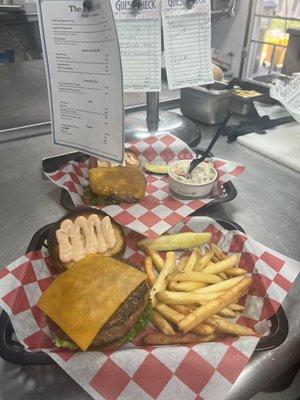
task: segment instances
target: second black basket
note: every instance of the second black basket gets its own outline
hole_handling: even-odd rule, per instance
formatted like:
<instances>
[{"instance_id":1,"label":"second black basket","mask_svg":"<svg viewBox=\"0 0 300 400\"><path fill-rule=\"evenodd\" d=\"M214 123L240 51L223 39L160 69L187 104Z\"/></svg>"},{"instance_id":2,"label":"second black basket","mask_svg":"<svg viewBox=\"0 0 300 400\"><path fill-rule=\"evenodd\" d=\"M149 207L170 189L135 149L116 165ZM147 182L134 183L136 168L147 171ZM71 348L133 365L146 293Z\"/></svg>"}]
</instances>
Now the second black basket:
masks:
<instances>
[{"instance_id":1,"label":"second black basket","mask_svg":"<svg viewBox=\"0 0 300 400\"><path fill-rule=\"evenodd\" d=\"M61 166L70 161L78 161L76 162L84 161L89 157L82 153L78 152L69 153L60 155L55 157L47 158L42 160L42 173L50 173L58 170ZM223 185L223 194L220 196L214 198L211 202L204 206L201 210L205 210L220 204L228 202L233 200L237 196L237 192L235 187L230 180ZM67 210L72 211L75 207L71 197L67 190L63 189L61 190L60 201L61 205ZM197 156L203 154L205 150L201 149L193 149L193 150ZM211 153L210 156L214 156Z\"/></svg>"}]
</instances>

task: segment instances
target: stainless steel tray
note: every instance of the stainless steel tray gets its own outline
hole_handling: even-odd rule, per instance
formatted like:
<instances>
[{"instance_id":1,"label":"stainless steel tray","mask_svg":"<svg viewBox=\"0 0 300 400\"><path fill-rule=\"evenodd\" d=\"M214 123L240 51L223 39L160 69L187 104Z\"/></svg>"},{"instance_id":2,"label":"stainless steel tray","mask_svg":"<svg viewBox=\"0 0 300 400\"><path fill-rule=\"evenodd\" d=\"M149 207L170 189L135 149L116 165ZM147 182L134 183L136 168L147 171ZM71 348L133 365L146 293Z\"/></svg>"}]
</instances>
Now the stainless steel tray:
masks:
<instances>
[{"instance_id":1,"label":"stainless steel tray","mask_svg":"<svg viewBox=\"0 0 300 400\"><path fill-rule=\"evenodd\" d=\"M262 94L254 97L246 98L238 95L233 92L229 104L229 110L234 113L242 116L255 114L256 112L255 105L254 107L253 101L257 101L266 103L271 104L275 104L276 100L272 99L269 95L269 86L256 82L252 80L251 81L247 80L241 80L236 84L243 90L255 90Z\"/></svg>"},{"instance_id":2,"label":"stainless steel tray","mask_svg":"<svg viewBox=\"0 0 300 400\"><path fill-rule=\"evenodd\" d=\"M256 110L254 104L253 105L253 100L258 101L262 101L263 97L264 96L258 96L254 98L244 98L240 96L233 94L231 99L230 101L229 110L235 114L242 116L250 115L255 114Z\"/></svg>"},{"instance_id":3,"label":"stainless steel tray","mask_svg":"<svg viewBox=\"0 0 300 400\"><path fill-rule=\"evenodd\" d=\"M203 123L210 125L218 124L223 121L227 113L230 99L232 94L232 89L227 89L227 83L215 82L215 83L206 87L197 87L185 88L181 90L181 111L183 115Z\"/></svg>"}]
</instances>

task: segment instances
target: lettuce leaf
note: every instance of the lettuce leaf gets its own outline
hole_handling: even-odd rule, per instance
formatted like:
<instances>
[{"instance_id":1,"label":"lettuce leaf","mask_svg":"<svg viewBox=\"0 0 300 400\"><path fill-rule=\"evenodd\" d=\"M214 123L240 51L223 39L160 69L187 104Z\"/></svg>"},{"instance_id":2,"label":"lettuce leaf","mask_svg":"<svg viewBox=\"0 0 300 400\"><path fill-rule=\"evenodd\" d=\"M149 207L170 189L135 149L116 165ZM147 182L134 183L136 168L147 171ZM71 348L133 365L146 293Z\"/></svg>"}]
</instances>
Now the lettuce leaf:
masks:
<instances>
[{"instance_id":1,"label":"lettuce leaf","mask_svg":"<svg viewBox=\"0 0 300 400\"><path fill-rule=\"evenodd\" d=\"M128 342L132 342L137 335L147 326L151 317L152 311L152 307L151 302L149 302L146 308L135 325L133 327L127 334L123 336L122 341L124 343Z\"/></svg>"},{"instance_id":2,"label":"lettuce leaf","mask_svg":"<svg viewBox=\"0 0 300 400\"><path fill-rule=\"evenodd\" d=\"M92 191L89 186L84 188L84 196L88 199L89 205L99 206L102 205L107 205L118 204L121 202L120 201L117 197L113 196L101 196L95 195Z\"/></svg>"},{"instance_id":3,"label":"lettuce leaf","mask_svg":"<svg viewBox=\"0 0 300 400\"><path fill-rule=\"evenodd\" d=\"M53 342L56 347L64 349L74 350L78 350L79 348L75 343L60 339L61 338L55 337L54 341Z\"/></svg>"}]
</instances>

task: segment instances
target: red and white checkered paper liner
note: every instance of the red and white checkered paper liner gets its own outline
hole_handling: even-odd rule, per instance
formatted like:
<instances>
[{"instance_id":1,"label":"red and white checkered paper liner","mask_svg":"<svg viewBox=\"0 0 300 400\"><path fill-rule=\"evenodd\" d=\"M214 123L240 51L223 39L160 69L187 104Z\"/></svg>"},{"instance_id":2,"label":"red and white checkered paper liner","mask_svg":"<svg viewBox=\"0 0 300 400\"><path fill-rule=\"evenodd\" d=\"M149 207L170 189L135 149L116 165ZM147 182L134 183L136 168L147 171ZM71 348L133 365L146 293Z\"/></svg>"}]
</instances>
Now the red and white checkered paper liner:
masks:
<instances>
[{"instance_id":1,"label":"red and white checkered paper liner","mask_svg":"<svg viewBox=\"0 0 300 400\"><path fill-rule=\"evenodd\" d=\"M224 183L233 179L244 171L244 166L231 161L213 158L214 165L218 173L218 179L214 186L211 196L200 200L185 201L173 199L169 194L168 176L163 175L145 174L147 181L146 195L143 200L136 204L124 204L101 207L104 211L122 225L127 227L135 231L151 237L155 237L162 234L181 220L210 202L215 198L223 195L222 186ZM194 153L184 142L172 135L151 136L143 140L133 142L126 144L126 148L134 150L139 156L142 163L170 163L177 159L189 159L195 157ZM76 206L80 206L84 205L82 197L84 186L88 186L88 161L84 162L79 162L71 161L63 166L57 171L47 174L47 175L56 185L65 189L69 192L73 202Z\"/></svg>"},{"instance_id":2,"label":"red and white checkered paper liner","mask_svg":"<svg viewBox=\"0 0 300 400\"><path fill-rule=\"evenodd\" d=\"M42 293L53 280L51 273L51 263L47 255L38 251L27 254L0 270L0 306L9 314L18 339L31 351L41 349L46 352L78 383L96 400L109 400L116 399L131 400L158 399L163 400L186 399L223 400L248 361L258 342L259 337L242 337L236 340L232 338L211 343L184 346L138 347L140 339L134 344L129 344L113 352L74 352L66 350L54 350L44 314L37 308L36 304ZM300 263L278 253L237 231L226 231L212 219L205 217L193 217L179 223L168 232L173 233L187 231L208 231L213 234L212 241L220 245L222 249L230 254L236 253L240 256L239 266L251 273L254 281L244 302L245 306L243 314L238 318L238 322L251 327L258 322L268 318L275 313L290 289L300 270ZM143 255L136 250L136 242L142 237L138 233L125 229L127 249L124 256L137 264L143 262Z\"/></svg>"}]
</instances>

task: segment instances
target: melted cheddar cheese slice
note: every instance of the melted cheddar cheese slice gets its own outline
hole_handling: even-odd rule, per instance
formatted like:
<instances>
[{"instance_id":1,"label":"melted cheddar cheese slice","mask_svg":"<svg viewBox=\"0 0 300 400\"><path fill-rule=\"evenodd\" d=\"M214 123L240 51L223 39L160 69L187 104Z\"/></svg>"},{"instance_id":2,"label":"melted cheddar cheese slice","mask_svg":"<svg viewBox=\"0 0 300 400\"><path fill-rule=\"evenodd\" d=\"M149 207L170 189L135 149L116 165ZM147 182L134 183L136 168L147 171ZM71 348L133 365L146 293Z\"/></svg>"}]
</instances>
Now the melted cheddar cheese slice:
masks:
<instances>
[{"instance_id":1,"label":"melted cheddar cheese slice","mask_svg":"<svg viewBox=\"0 0 300 400\"><path fill-rule=\"evenodd\" d=\"M38 307L60 327L82 350L86 350L102 327L128 297L146 278L145 274L121 261L109 257L96 254L89 254L79 261L72 267L58 277L47 289L41 297L38 303Z\"/></svg>"}]
</instances>

